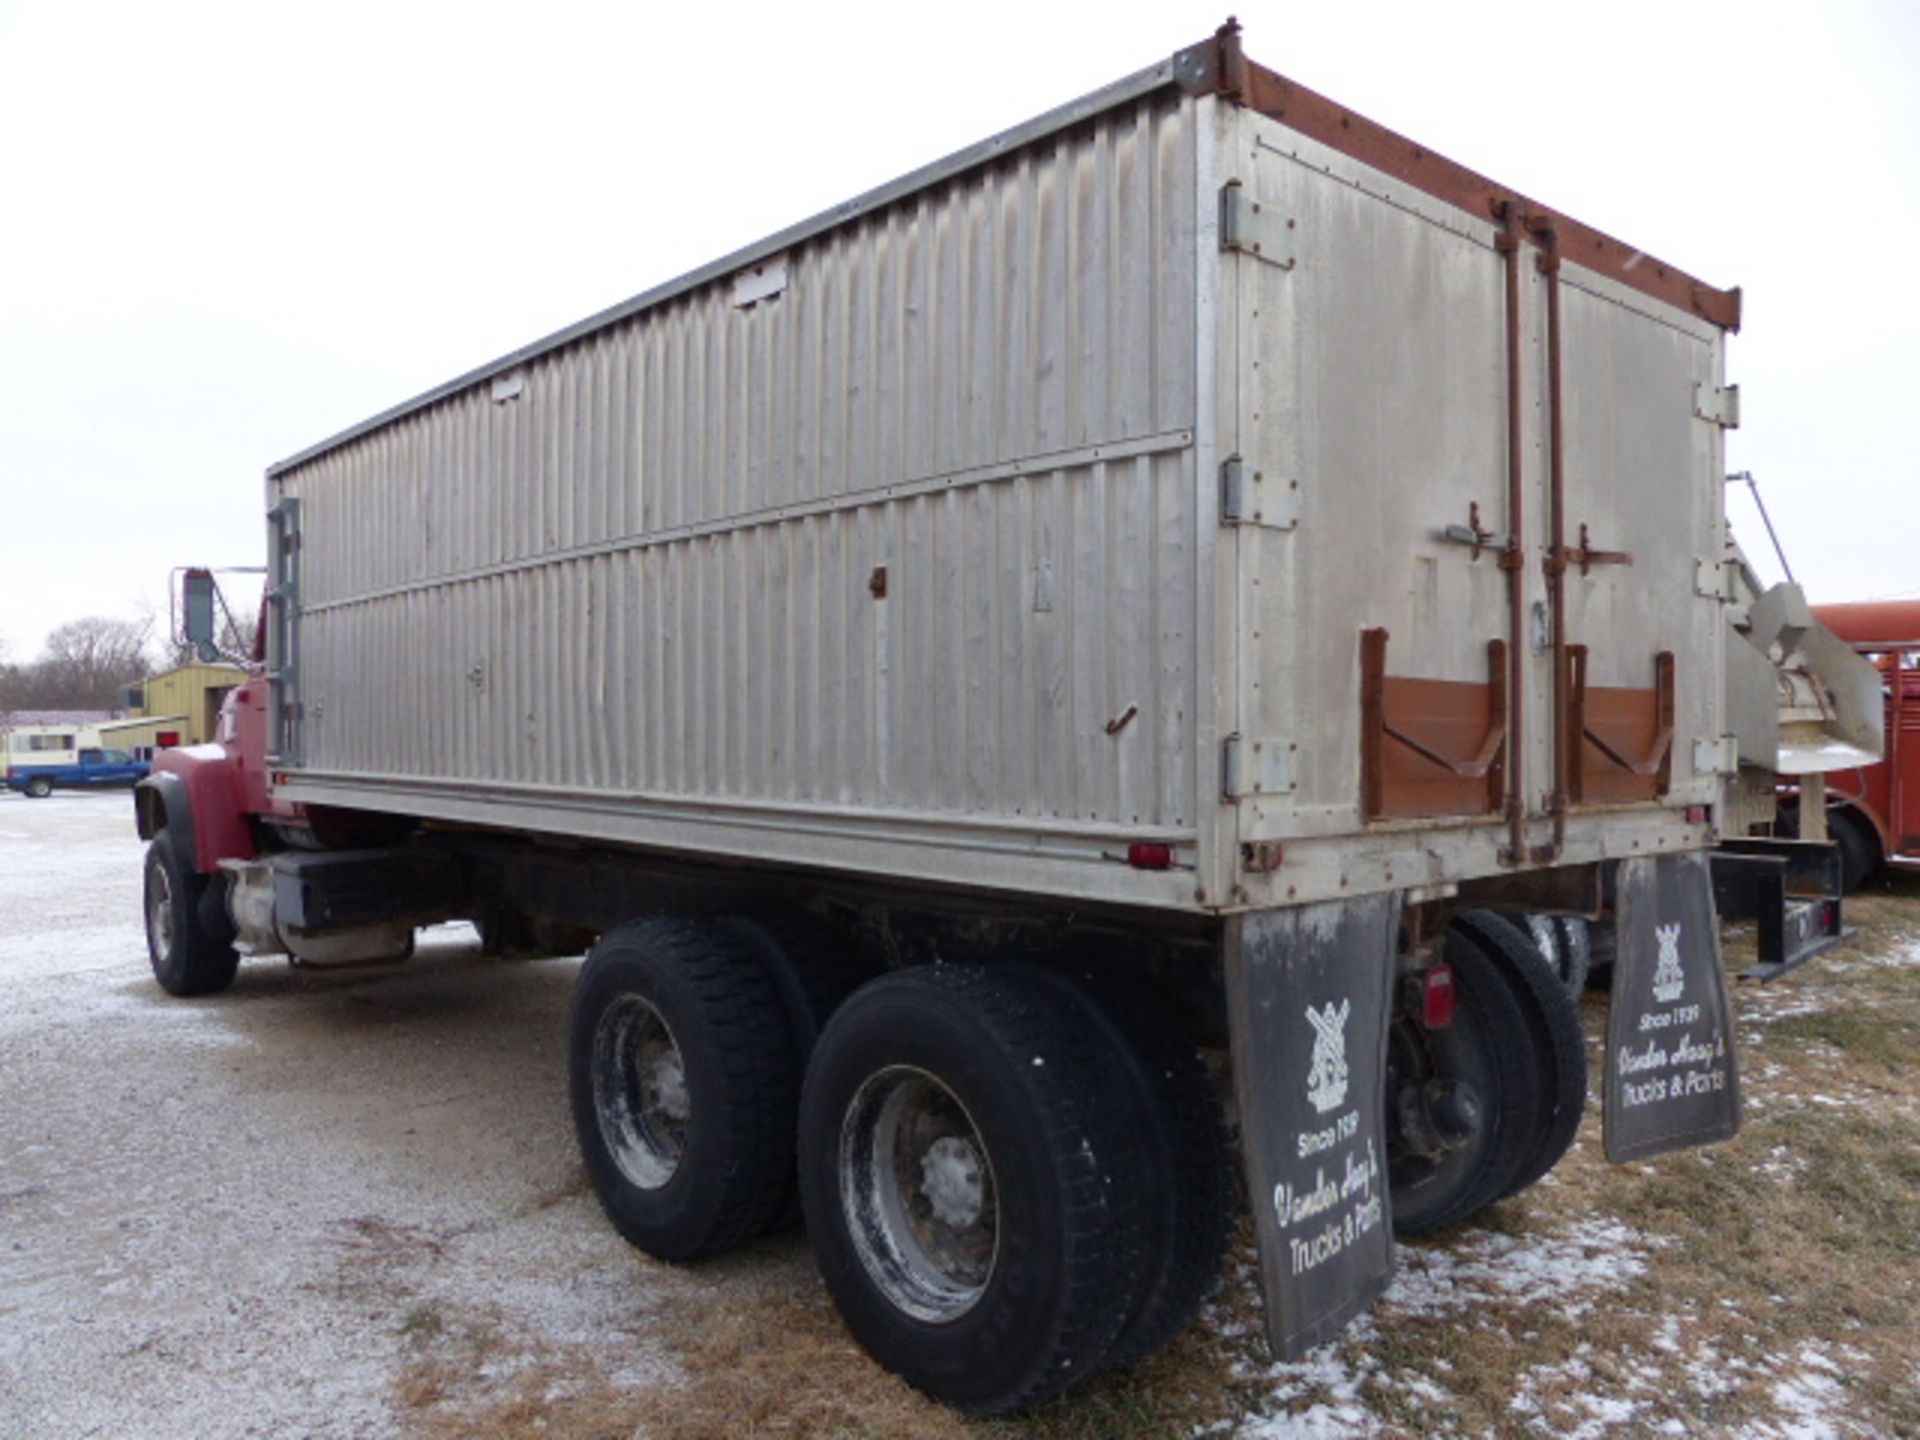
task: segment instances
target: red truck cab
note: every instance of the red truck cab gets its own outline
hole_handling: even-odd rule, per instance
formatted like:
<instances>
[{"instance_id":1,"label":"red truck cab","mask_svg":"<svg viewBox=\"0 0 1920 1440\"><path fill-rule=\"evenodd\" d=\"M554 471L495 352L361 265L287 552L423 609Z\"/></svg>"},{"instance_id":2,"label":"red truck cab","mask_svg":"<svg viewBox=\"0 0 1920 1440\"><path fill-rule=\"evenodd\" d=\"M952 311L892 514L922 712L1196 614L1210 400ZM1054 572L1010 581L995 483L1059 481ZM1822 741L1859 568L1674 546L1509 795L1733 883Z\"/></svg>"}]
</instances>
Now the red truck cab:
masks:
<instances>
[{"instance_id":1,"label":"red truck cab","mask_svg":"<svg viewBox=\"0 0 1920 1440\"><path fill-rule=\"evenodd\" d=\"M155 755L148 778L136 789L136 817L141 837L149 840L165 826L191 834L193 868L200 873L213 873L223 859L253 859L260 850L254 822L267 816L298 824L301 806L275 800L270 790L266 751L268 685L263 675L256 672L227 696L221 710L213 742L163 751Z\"/></svg>"},{"instance_id":2,"label":"red truck cab","mask_svg":"<svg viewBox=\"0 0 1920 1440\"><path fill-rule=\"evenodd\" d=\"M1920 600L1841 604L1816 607L1814 613L1821 623L1879 666L1885 679L1885 758L1878 764L1828 776L1828 797L1840 816L1860 816L1853 828L1877 852L1867 858L1869 868L1889 859L1920 859ZM1835 836L1847 843L1840 829Z\"/></svg>"}]
</instances>

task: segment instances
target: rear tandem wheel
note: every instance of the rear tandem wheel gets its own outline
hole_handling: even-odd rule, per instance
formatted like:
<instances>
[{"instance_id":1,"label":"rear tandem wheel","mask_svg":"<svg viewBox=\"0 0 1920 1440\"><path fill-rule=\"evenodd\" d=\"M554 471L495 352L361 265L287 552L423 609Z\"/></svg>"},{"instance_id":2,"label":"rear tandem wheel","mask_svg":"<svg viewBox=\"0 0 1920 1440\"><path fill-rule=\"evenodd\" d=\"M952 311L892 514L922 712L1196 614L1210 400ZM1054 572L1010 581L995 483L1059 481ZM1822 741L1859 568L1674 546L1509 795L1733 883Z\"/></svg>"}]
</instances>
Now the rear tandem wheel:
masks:
<instances>
[{"instance_id":1,"label":"rear tandem wheel","mask_svg":"<svg viewBox=\"0 0 1920 1440\"><path fill-rule=\"evenodd\" d=\"M1395 1230L1403 1236L1419 1236L1447 1228L1533 1184L1566 1154L1584 1110L1587 1082L1585 1045L1574 1000L1563 977L1518 924L1492 912L1468 910L1454 917L1444 954L1453 971L1458 1001L1451 1025L1428 1031L1410 1016L1396 1018L1389 1040L1389 1095L1397 1142L1389 1152Z\"/></svg>"},{"instance_id":2,"label":"rear tandem wheel","mask_svg":"<svg viewBox=\"0 0 1920 1440\"><path fill-rule=\"evenodd\" d=\"M1114 1103L1114 1074L1125 1072L1110 1039L1053 980L1019 968L940 964L886 974L859 989L827 1023L808 1070L800 1120L800 1187L809 1238L820 1272L850 1332L877 1361L932 1397L979 1416L1003 1413L1035 1403L1098 1370L1141 1300L1148 1261L1142 1178L1152 1173L1152 1144L1133 1127L1132 1105Z\"/></svg>"},{"instance_id":3,"label":"rear tandem wheel","mask_svg":"<svg viewBox=\"0 0 1920 1440\"><path fill-rule=\"evenodd\" d=\"M763 1232L791 1186L797 1075L785 1018L757 959L718 926L661 918L620 925L599 940L580 971L571 1023L568 1058L571 1102L579 1147L602 1207L621 1234L637 1247L663 1260L684 1261L721 1251Z\"/></svg>"},{"instance_id":4,"label":"rear tandem wheel","mask_svg":"<svg viewBox=\"0 0 1920 1440\"><path fill-rule=\"evenodd\" d=\"M1394 1231L1402 1237L1419 1237L1449 1228L1494 1202L1527 1161L1537 1144L1543 1107L1535 1042L1526 1017L1496 963L1458 926L1449 929L1444 954L1453 974L1456 1004L1450 1024L1431 1031L1410 1015L1397 1015L1389 1033L1387 1091L1390 1109L1389 1180Z\"/></svg>"}]
</instances>

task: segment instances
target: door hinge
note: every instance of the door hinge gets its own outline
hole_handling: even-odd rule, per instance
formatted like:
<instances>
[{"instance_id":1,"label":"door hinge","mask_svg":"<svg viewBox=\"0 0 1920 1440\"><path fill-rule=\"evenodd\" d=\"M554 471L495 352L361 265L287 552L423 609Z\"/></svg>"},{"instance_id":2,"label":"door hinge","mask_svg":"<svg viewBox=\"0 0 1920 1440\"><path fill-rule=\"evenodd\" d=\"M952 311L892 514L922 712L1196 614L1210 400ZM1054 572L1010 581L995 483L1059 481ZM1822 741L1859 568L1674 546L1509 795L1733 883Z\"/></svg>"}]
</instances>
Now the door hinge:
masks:
<instances>
[{"instance_id":1,"label":"door hinge","mask_svg":"<svg viewBox=\"0 0 1920 1440\"><path fill-rule=\"evenodd\" d=\"M1699 774L1729 775L1738 770L1738 741L1732 734L1716 737L1694 739L1692 746L1693 769Z\"/></svg>"},{"instance_id":2,"label":"door hinge","mask_svg":"<svg viewBox=\"0 0 1920 1440\"><path fill-rule=\"evenodd\" d=\"M1252 796L1291 793L1295 787L1292 766L1293 745L1270 739L1248 740L1236 733L1226 737L1222 744L1222 798L1233 800Z\"/></svg>"},{"instance_id":3,"label":"door hinge","mask_svg":"<svg viewBox=\"0 0 1920 1440\"><path fill-rule=\"evenodd\" d=\"M1732 561L1717 561L1696 557L1695 568L1695 595L1731 604L1736 595Z\"/></svg>"},{"instance_id":4,"label":"door hinge","mask_svg":"<svg viewBox=\"0 0 1920 1440\"><path fill-rule=\"evenodd\" d=\"M1725 429L1738 428L1740 422L1739 385L1716 387L1696 381L1693 409L1694 417L1718 424Z\"/></svg>"},{"instance_id":5,"label":"door hinge","mask_svg":"<svg viewBox=\"0 0 1920 1440\"><path fill-rule=\"evenodd\" d=\"M1220 236L1222 249L1254 256L1282 268L1292 269L1296 261L1295 224L1272 205L1260 202L1240 180L1230 180L1222 188L1220 195Z\"/></svg>"},{"instance_id":6,"label":"door hinge","mask_svg":"<svg viewBox=\"0 0 1920 1440\"><path fill-rule=\"evenodd\" d=\"M1297 481L1274 478L1248 465L1238 454L1227 457L1221 464L1221 518L1223 524L1245 524L1285 530L1295 529L1299 520L1299 493Z\"/></svg>"}]
</instances>

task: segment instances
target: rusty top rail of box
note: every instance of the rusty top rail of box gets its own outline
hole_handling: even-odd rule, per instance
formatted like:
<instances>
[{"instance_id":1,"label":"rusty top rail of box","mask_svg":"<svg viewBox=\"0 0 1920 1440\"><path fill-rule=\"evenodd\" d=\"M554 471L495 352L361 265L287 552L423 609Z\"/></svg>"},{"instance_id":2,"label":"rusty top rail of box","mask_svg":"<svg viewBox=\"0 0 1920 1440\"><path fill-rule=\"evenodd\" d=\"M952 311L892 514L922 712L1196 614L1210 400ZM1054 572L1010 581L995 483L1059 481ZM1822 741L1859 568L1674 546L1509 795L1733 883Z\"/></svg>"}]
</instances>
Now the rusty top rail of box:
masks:
<instances>
[{"instance_id":1,"label":"rusty top rail of box","mask_svg":"<svg viewBox=\"0 0 1920 1440\"><path fill-rule=\"evenodd\" d=\"M1215 94L1281 122L1292 129L1479 218L1496 223L1513 214L1535 239L1555 238L1561 257L1726 329L1739 330L1742 292L1717 289L1620 241L1492 181L1245 58L1236 22L1230 20L1212 39L1177 53L1173 62L1177 82L1190 93Z\"/></svg>"},{"instance_id":2,"label":"rusty top rail of box","mask_svg":"<svg viewBox=\"0 0 1920 1440\"><path fill-rule=\"evenodd\" d=\"M1560 256L1730 331L1740 328L1741 291L1716 289L1673 267L1478 174L1245 58L1238 23L1230 19L1214 36L1167 59L930 164L513 351L346 429L267 468L273 478L386 425L619 322L710 284L945 180L1013 154L1023 147L1157 92L1175 87L1190 95L1210 94L1249 108L1464 211L1498 224L1512 216L1535 242L1556 243Z\"/></svg>"}]
</instances>

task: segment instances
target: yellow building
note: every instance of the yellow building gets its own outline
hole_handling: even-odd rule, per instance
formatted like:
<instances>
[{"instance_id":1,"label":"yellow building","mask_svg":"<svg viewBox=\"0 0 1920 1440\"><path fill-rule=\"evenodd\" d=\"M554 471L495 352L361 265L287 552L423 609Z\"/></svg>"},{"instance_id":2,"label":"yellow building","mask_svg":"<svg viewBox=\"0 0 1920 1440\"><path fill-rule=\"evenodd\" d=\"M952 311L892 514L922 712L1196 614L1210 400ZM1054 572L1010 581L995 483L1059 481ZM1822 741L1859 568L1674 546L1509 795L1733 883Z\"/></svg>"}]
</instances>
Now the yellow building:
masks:
<instances>
[{"instance_id":1,"label":"yellow building","mask_svg":"<svg viewBox=\"0 0 1920 1440\"><path fill-rule=\"evenodd\" d=\"M176 667L128 687L126 708L129 718L183 717L181 744L204 744L214 737L220 707L227 693L245 680L248 672L239 666L197 663Z\"/></svg>"}]
</instances>

